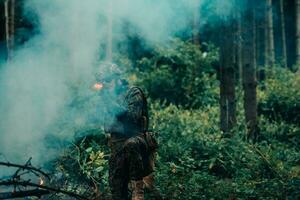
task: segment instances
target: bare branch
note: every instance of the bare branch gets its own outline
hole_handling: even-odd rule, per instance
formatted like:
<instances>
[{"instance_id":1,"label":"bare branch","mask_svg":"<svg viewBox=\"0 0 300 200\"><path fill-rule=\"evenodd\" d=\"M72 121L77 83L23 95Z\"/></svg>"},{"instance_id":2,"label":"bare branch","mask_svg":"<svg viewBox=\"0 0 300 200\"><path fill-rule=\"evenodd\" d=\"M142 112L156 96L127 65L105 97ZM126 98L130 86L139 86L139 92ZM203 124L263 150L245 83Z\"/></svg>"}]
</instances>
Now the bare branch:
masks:
<instances>
[{"instance_id":1,"label":"bare branch","mask_svg":"<svg viewBox=\"0 0 300 200\"><path fill-rule=\"evenodd\" d=\"M46 173L39 169L31 166L32 165L23 165L15 164L8 162L0 162L0 165L9 167L13 167L20 168L22 170L29 170L33 172L37 172L41 174L47 178L49 180L50 180L50 176ZM17 172L19 171L18 169Z\"/></svg>"},{"instance_id":2,"label":"bare branch","mask_svg":"<svg viewBox=\"0 0 300 200\"><path fill-rule=\"evenodd\" d=\"M0 193L0 199L9 199L25 197L33 196L40 197L44 195L50 194L50 191L46 190L36 189L32 190L23 191L11 192L6 192Z\"/></svg>"},{"instance_id":3,"label":"bare branch","mask_svg":"<svg viewBox=\"0 0 300 200\"><path fill-rule=\"evenodd\" d=\"M9 180L5 180L7 181L2 181L0 182L0 186L9 186L20 185L25 187L32 186L30 187L35 187L58 193L66 194L66 195L82 200L88 200L88 198L74 193L72 192L67 191L56 188L54 188L47 186L36 184L29 181L21 181Z\"/></svg>"}]
</instances>

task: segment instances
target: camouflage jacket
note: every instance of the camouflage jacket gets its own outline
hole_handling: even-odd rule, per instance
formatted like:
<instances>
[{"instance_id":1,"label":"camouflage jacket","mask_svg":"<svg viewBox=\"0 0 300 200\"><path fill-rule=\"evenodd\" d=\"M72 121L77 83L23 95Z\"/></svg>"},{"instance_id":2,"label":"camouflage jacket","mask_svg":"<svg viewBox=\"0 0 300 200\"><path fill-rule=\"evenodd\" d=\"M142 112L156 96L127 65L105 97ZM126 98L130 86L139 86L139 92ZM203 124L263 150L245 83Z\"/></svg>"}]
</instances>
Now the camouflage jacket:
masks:
<instances>
[{"instance_id":1,"label":"camouflage jacket","mask_svg":"<svg viewBox=\"0 0 300 200\"><path fill-rule=\"evenodd\" d=\"M141 89L137 87L132 87L119 96L115 103L109 108L113 111L108 112L106 119L105 128L105 132L111 134L112 140L127 139L131 137L147 131L148 127L148 117L147 102L143 93Z\"/></svg>"}]
</instances>

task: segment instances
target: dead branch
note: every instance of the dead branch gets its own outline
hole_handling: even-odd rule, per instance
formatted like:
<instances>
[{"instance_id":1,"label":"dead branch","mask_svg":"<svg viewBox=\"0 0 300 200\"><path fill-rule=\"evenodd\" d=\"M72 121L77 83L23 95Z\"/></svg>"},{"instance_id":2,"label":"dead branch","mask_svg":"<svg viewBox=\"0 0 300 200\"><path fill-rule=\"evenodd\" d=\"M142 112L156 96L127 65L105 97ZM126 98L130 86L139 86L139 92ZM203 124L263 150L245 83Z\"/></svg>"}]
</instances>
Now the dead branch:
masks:
<instances>
[{"instance_id":1,"label":"dead branch","mask_svg":"<svg viewBox=\"0 0 300 200\"><path fill-rule=\"evenodd\" d=\"M56 188L53 188L49 186L40 185L38 184L32 183L29 181L19 181L11 180L8 180L4 181L0 181L0 186L15 186L15 185L27 187L29 186L47 190L53 192L64 194L77 199L84 200L88 200L88 198L74 193L72 192L67 191Z\"/></svg>"},{"instance_id":2,"label":"dead branch","mask_svg":"<svg viewBox=\"0 0 300 200\"><path fill-rule=\"evenodd\" d=\"M39 198L44 195L50 194L50 191L46 190L36 189L32 190L23 191L11 192L6 192L0 193L0 199L7 199L20 198L24 197L35 196Z\"/></svg>"},{"instance_id":3,"label":"dead branch","mask_svg":"<svg viewBox=\"0 0 300 200\"><path fill-rule=\"evenodd\" d=\"M28 170L33 172L37 172L41 174L47 178L49 180L50 180L50 176L46 173L41 170L30 165L25 165L27 164L23 165L15 164L8 162L0 162L0 165L10 167L14 167L18 168L22 170ZM17 172L19 171L18 169Z\"/></svg>"}]
</instances>

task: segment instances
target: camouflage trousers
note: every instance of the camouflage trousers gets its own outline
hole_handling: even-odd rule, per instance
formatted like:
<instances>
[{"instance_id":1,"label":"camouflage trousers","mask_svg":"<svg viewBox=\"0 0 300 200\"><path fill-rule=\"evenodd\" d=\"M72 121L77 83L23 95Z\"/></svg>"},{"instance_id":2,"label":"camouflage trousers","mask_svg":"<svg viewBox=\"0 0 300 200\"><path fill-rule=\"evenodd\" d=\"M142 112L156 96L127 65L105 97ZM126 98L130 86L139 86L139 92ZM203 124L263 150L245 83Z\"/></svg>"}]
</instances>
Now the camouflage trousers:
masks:
<instances>
[{"instance_id":1,"label":"camouflage trousers","mask_svg":"<svg viewBox=\"0 0 300 200\"><path fill-rule=\"evenodd\" d=\"M145 150L146 150L147 146L142 137L136 136L126 140L112 141L110 147L111 145L111 157L109 161L109 182L111 190L113 200L127 200L130 198L128 186L131 181L142 181L145 174L145 159L143 159Z\"/></svg>"},{"instance_id":2,"label":"camouflage trousers","mask_svg":"<svg viewBox=\"0 0 300 200\"><path fill-rule=\"evenodd\" d=\"M154 184L155 183L154 179L154 175L153 173L143 178L143 181L132 181L131 185L132 191L132 200L144 200L144 190L145 192L145 196L149 197L148 198L148 199L155 200L162 200L163 198L161 194Z\"/></svg>"}]
</instances>

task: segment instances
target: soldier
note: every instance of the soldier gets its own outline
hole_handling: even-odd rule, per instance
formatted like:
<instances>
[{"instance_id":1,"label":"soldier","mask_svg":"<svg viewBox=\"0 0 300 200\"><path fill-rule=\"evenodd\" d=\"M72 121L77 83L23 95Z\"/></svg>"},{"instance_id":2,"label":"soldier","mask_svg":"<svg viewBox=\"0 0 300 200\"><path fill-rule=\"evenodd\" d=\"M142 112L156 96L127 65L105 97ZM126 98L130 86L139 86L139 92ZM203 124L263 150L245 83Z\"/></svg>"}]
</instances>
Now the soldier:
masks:
<instances>
[{"instance_id":1,"label":"soldier","mask_svg":"<svg viewBox=\"0 0 300 200\"><path fill-rule=\"evenodd\" d=\"M148 113L147 102L143 92L140 88L136 87L129 88L124 80L120 79L122 72L114 65L110 65L106 73L97 77L101 83L95 84L95 89L106 91L103 95L110 101L105 104L108 108L105 121L105 132L110 135L109 145L111 150L111 156L109 162L109 182L113 200L128 200L129 198L128 185L131 184L132 191L131 200L144 200L144 187L148 187L151 191L154 188L153 183L153 177L151 174L154 169L154 156L157 146L156 141L152 133L148 132ZM145 184L143 180L145 177Z\"/></svg>"}]
</instances>

